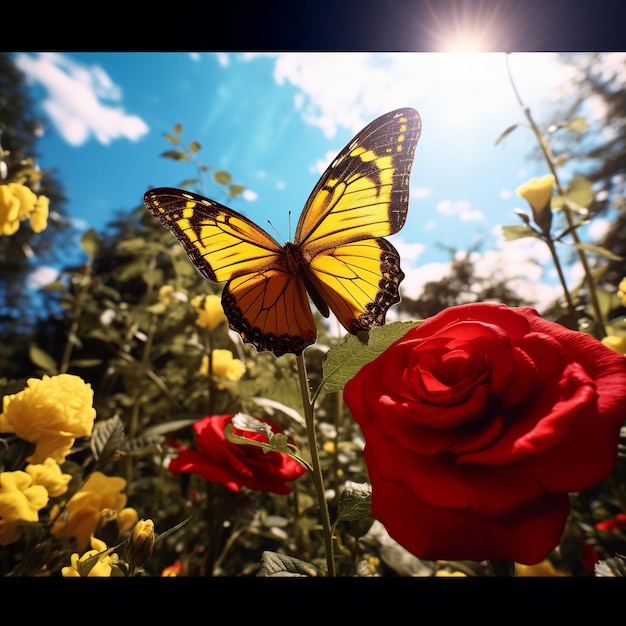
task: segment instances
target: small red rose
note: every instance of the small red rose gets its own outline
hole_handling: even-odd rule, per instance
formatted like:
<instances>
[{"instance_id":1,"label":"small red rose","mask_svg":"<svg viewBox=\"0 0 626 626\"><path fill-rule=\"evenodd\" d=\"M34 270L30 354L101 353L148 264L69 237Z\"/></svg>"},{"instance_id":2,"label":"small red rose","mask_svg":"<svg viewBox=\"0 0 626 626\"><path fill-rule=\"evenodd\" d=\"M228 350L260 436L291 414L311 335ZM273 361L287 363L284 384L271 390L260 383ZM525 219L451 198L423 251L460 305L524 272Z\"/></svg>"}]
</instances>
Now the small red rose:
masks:
<instances>
[{"instance_id":1,"label":"small red rose","mask_svg":"<svg viewBox=\"0 0 626 626\"><path fill-rule=\"evenodd\" d=\"M282 494L290 493L292 489L286 484L299 478L306 470L303 466L285 453L274 451L264 453L262 449L256 446L234 443L227 440L224 433L226 425L232 421L233 414L204 417L193 425L197 435L195 449L179 446L178 456L169 463L169 471L173 473L186 472L198 475L210 482L218 482L236 493L243 487L253 490ZM249 439L267 442L267 437L260 433L233 428L234 433ZM283 432L275 423L269 420L259 420L268 424L274 434Z\"/></svg>"},{"instance_id":2,"label":"small red rose","mask_svg":"<svg viewBox=\"0 0 626 626\"><path fill-rule=\"evenodd\" d=\"M366 444L364 453L372 486L372 513L401 545L422 559L476 560L505 559L531 565L541 561L558 545L569 511L568 493L589 489L609 477L616 462L619 431L626 417L626 359L590 336L543 319L532 308L479 303L450 307L407 333L377 358L364 366L346 386L343 398L363 432Z\"/></svg>"}]
</instances>

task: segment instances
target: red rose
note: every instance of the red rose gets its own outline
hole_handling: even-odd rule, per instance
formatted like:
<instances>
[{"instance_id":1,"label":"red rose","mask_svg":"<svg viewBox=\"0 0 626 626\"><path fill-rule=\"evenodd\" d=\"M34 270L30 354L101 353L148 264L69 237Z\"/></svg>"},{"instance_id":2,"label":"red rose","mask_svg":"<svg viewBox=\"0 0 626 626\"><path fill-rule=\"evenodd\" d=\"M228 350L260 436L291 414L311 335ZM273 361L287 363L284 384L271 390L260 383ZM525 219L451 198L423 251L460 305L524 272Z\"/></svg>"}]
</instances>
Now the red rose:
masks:
<instances>
[{"instance_id":1,"label":"red rose","mask_svg":"<svg viewBox=\"0 0 626 626\"><path fill-rule=\"evenodd\" d=\"M610 475L616 461L619 432L626 416L626 359L588 335L542 319L534 309L482 303L450 307L410 331L364 368L345 386L344 399L363 432L366 444L364 453L372 486L372 513L401 545L422 559L476 560L505 559L525 564L536 564L558 545L569 510L568 493L594 487Z\"/></svg>"},{"instance_id":2,"label":"red rose","mask_svg":"<svg viewBox=\"0 0 626 626\"><path fill-rule=\"evenodd\" d=\"M285 484L300 477L306 470L302 465L284 453L275 451L264 453L262 449L256 446L232 443L225 438L224 429L234 416L230 414L205 417L193 425L197 435L195 451L180 445L178 456L170 462L168 470L173 473L186 472L196 474L211 482L217 482L237 493L243 486L253 490L283 494L291 493L292 489ZM267 437L260 433L233 428L233 433L254 440L267 442ZM270 420L261 420L269 425L273 433L282 433L281 429Z\"/></svg>"}]
</instances>

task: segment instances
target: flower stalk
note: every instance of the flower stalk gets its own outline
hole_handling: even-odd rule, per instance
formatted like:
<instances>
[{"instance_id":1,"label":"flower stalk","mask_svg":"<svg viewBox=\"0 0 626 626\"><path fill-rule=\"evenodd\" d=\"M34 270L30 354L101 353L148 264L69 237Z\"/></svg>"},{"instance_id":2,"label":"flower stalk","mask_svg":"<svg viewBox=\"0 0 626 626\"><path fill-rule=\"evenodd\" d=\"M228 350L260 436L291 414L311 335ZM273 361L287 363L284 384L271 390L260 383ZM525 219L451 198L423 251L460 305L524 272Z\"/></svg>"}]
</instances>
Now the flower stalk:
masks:
<instances>
[{"instance_id":1,"label":"flower stalk","mask_svg":"<svg viewBox=\"0 0 626 626\"><path fill-rule=\"evenodd\" d=\"M303 354L296 356L306 427L311 459L312 470L311 474L317 494L318 503L324 538L328 576L334 577L336 573L334 560L332 531L325 493L323 477L320 464L315 425L314 408L310 395L306 367Z\"/></svg>"}]
</instances>

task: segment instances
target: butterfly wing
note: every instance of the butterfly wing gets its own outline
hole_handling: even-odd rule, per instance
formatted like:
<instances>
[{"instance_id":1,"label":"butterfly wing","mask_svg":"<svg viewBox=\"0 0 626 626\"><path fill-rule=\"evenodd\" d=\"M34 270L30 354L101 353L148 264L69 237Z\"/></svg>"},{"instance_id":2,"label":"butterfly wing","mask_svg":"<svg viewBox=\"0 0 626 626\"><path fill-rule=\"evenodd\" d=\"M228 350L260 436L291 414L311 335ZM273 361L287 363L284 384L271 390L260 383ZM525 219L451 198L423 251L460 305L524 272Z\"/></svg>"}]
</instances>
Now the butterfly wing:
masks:
<instances>
[{"instance_id":1,"label":"butterfly wing","mask_svg":"<svg viewBox=\"0 0 626 626\"><path fill-rule=\"evenodd\" d=\"M400 266L399 254L391 244L382 238L397 232L404 226L408 209L409 179L415 150L421 131L421 118L415 109L405 108L383 115L366 126L339 154L323 175L308 199L297 226L294 244L298 249L315 290L349 332L355 333L384 323L387 310L400 299L399 286L404 276Z\"/></svg>"},{"instance_id":2,"label":"butterfly wing","mask_svg":"<svg viewBox=\"0 0 626 626\"><path fill-rule=\"evenodd\" d=\"M222 304L230 327L259 350L269 350L277 356L290 352L297 354L316 340L316 328L304 284L283 248L266 232L244 216L216 202L193 193L172 188L158 188L145 192L144 202L149 211L176 236L191 260L203 276L211 282L226 282L222 295Z\"/></svg>"}]
</instances>

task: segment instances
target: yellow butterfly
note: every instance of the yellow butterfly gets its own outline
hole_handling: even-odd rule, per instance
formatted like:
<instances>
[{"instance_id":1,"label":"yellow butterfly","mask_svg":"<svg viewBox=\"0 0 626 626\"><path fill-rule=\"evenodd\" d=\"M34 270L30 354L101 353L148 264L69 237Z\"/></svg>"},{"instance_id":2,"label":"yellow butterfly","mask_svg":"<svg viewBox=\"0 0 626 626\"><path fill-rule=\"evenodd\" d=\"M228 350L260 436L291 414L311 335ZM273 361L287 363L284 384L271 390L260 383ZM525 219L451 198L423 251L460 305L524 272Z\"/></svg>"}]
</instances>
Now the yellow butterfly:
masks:
<instances>
[{"instance_id":1,"label":"yellow butterfly","mask_svg":"<svg viewBox=\"0 0 626 626\"><path fill-rule=\"evenodd\" d=\"M421 131L421 118L413 108L402 108L378 117L357 134L339 154L322 176L309 197L299 219L294 239L283 246L254 222L224 205L190 192L172 188L157 188L145 192L144 202L149 211L178 238L192 262L207 280L218 283L226 282L222 295L223 308L230 327L260 351L270 351L278 357L289 352L298 355L316 340L317 332L307 294L323 316L328 317L330 309L349 332L355 334L383 324L388 309L400 300L399 285L404 277L398 252L384 237L399 232L406 220L409 196L409 179L415 150Z\"/></svg>"}]
</instances>

